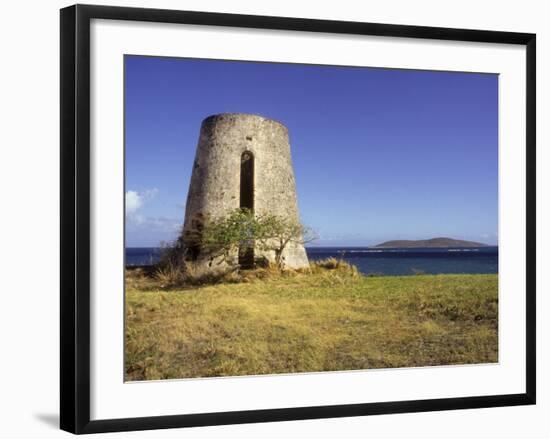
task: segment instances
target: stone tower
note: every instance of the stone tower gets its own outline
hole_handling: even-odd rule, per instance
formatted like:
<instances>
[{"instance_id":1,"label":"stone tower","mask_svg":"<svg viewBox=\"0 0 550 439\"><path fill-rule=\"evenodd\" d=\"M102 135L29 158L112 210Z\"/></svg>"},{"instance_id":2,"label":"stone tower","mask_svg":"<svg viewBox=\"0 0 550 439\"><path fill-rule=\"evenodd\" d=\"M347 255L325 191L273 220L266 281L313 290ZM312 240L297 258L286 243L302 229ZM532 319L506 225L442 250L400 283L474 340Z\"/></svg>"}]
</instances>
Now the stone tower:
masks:
<instances>
[{"instance_id":1,"label":"stone tower","mask_svg":"<svg viewBox=\"0 0 550 439\"><path fill-rule=\"evenodd\" d=\"M205 218L221 218L239 207L252 209L257 215L268 214L276 215L294 221L299 221L294 174L292 165L288 133L286 127L280 123L258 115L229 113L210 116L202 122L187 199L183 238L185 244L192 250L190 256L196 263L196 267L202 272L219 269L212 266L204 253L190 241L193 234L201 225ZM303 244L290 242L283 252L284 268L300 268L308 266L308 260ZM252 259L264 257L270 261L274 261L274 252L264 251L249 248L247 257ZM242 264L242 254L238 256Z\"/></svg>"}]
</instances>

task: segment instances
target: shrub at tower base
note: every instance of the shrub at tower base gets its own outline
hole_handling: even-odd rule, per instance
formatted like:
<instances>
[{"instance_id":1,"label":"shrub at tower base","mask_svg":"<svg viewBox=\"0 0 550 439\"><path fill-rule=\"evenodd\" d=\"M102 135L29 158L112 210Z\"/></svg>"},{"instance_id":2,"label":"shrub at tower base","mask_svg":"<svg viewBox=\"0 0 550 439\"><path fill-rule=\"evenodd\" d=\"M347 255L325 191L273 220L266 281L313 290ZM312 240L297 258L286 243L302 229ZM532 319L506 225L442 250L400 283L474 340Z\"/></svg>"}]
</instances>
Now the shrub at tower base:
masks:
<instances>
[{"instance_id":1,"label":"shrub at tower base","mask_svg":"<svg viewBox=\"0 0 550 439\"><path fill-rule=\"evenodd\" d=\"M140 269L128 270L126 281L125 378L130 381L200 377L248 375L484 363L498 362L498 275L431 275L366 277L346 262L330 259L314 262L306 269L281 271L275 267L236 271L214 284L171 286L161 273L151 276Z\"/></svg>"},{"instance_id":2,"label":"shrub at tower base","mask_svg":"<svg viewBox=\"0 0 550 439\"><path fill-rule=\"evenodd\" d=\"M252 210L240 208L232 211L226 216L214 218L203 218L199 228L189 229L185 232L185 238L181 237L171 246L165 247L163 256L157 266L157 271L167 279L171 277L170 283L177 286L186 283L202 283L220 279L237 270L271 266L281 271L288 269L284 254L289 245L301 246L318 238L314 231L298 222L287 218L271 214L255 214ZM255 249L251 260L243 261L243 256L251 247ZM195 253L202 254L201 263L196 266ZM200 269L206 259L208 268L206 271Z\"/></svg>"}]
</instances>

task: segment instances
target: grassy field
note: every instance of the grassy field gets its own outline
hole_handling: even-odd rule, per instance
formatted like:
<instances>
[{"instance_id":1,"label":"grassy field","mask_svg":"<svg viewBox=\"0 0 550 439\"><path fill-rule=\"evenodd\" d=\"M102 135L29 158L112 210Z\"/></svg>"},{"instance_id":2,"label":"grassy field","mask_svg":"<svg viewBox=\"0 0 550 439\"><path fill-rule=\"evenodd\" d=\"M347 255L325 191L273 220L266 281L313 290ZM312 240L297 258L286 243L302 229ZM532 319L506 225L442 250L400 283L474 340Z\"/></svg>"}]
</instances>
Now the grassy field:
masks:
<instances>
[{"instance_id":1,"label":"grassy field","mask_svg":"<svg viewBox=\"0 0 550 439\"><path fill-rule=\"evenodd\" d=\"M496 362L498 345L497 331L498 289L497 275L424 275L401 277L364 277L353 268L344 264L332 269L315 266L311 273L293 273L283 276L272 276L260 272L235 282L167 289L161 280L145 276L140 270L127 271L126 288L126 379L130 381L193 377L227 376L400 367Z\"/></svg>"}]
</instances>

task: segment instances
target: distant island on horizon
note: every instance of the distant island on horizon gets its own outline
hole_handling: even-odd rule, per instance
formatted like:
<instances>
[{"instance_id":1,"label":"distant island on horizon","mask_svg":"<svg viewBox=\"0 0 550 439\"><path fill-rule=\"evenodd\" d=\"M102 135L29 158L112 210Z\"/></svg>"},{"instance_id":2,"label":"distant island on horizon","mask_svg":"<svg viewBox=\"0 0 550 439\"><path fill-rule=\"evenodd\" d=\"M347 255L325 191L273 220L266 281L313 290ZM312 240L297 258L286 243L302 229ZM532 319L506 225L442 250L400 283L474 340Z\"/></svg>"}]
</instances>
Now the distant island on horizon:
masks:
<instances>
[{"instance_id":1,"label":"distant island on horizon","mask_svg":"<svg viewBox=\"0 0 550 439\"><path fill-rule=\"evenodd\" d=\"M445 248L462 247L466 248L475 247L489 247L489 245L484 243L470 241L451 239L453 238L439 237L435 238L422 240L390 240L374 246L376 248Z\"/></svg>"}]
</instances>

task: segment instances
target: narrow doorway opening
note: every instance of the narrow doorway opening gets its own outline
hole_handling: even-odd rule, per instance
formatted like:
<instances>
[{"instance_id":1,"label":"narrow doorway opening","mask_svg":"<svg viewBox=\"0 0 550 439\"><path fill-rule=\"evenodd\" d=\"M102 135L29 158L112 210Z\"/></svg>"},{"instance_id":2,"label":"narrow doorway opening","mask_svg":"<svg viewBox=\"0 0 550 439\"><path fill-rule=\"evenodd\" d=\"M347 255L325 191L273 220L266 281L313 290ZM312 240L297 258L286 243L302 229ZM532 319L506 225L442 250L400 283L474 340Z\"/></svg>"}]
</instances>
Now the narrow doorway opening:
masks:
<instances>
[{"instance_id":1,"label":"narrow doorway opening","mask_svg":"<svg viewBox=\"0 0 550 439\"><path fill-rule=\"evenodd\" d=\"M254 155L249 151L244 151L241 156L240 179L240 208L252 211L254 210ZM254 268L254 241L250 240L241 244L239 251L239 264L242 268L249 269Z\"/></svg>"}]
</instances>

